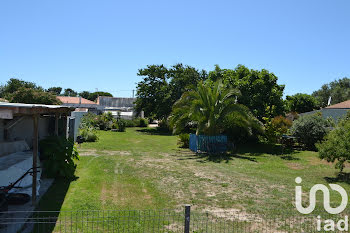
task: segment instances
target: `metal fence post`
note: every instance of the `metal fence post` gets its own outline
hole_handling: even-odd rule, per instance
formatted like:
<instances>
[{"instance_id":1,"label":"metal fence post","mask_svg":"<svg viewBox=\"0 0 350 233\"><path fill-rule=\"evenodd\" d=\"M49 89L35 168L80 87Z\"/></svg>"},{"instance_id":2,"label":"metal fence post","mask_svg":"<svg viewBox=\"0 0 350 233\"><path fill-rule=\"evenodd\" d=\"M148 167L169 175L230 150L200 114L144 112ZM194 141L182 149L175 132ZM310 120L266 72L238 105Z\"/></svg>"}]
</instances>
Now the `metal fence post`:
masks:
<instances>
[{"instance_id":1,"label":"metal fence post","mask_svg":"<svg viewBox=\"0 0 350 233\"><path fill-rule=\"evenodd\" d=\"M185 222L184 229L184 233L189 233L190 231L190 212L191 206L189 205L185 205Z\"/></svg>"}]
</instances>

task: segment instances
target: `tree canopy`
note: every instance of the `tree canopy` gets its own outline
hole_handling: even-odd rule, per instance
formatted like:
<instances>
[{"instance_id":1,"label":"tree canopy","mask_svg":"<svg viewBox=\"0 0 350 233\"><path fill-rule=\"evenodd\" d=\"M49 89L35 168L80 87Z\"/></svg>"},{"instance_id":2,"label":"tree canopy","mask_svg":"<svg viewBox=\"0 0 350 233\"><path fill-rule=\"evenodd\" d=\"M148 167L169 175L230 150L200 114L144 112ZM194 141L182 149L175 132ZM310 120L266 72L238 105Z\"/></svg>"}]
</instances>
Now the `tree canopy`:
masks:
<instances>
[{"instance_id":1,"label":"tree canopy","mask_svg":"<svg viewBox=\"0 0 350 233\"><path fill-rule=\"evenodd\" d=\"M21 87L18 90L8 95L7 98L10 102L17 103L38 104L42 104L57 105L62 103L56 98L56 96L49 92L45 92L41 90L29 88Z\"/></svg>"},{"instance_id":2,"label":"tree canopy","mask_svg":"<svg viewBox=\"0 0 350 233\"><path fill-rule=\"evenodd\" d=\"M46 90L46 91L58 96L61 94L62 90L62 88L60 87L51 87Z\"/></svg>"},{"instance_id":3,"label":"tree canopy","mask_svg":"<svg viewBox=\"0 0 350 233\"><path fill-rule=\"evenodd\" d=\"M344 77L344 78L333 81L327 84L322 85L322 87L318 90L312 93L312 97L313 95L319 102L321 106L322 107L323 107L327 106L329 97L331 97L331 105L336 104L350 99L350 79L346 77Z\"/></svg>"},{"instance_id":4,"label":"tree canopy","mask_svg":"<svg viewBox=\"0 0 350 233\"><path fill-rule=\"evenodd\" d=\"M312 111L319 108L319 105L315 97L312 96L307 94L297 93L297 94L290 96L286 96L286 110L289 112L293 112L302 113Z\"/></svg>"},{"instance_id":5,"label":"tree canopy","mask_svg":"<svg viewBox=\"0 0 350 233\"><path fill-rule=\"evenodd\" d=\"M77 92L70 88L68 88L64 90L63 96L66 96L75 97L79 94Z\"/></svg>"},{"instance_id":6,"label":"tree canopy","mask_svg":"<svg viewBox=\"0 0 350 233\"><path fill-rule=\"evenodd\" d=\"M241 94L238 98L238 103L242 104L248 107L257 118L261 120L265 117L273 117L284 113L284 102L282 98L284 89L284 85L277 84L278 77L264 69L260 70L249 69L242 65L238 65L234 70L230 69L221 69L217 64L214 71L209 72L209 79L215 81L222 78L225 84L239 90Z\"/></svg>"},{"instance_id":7,"label":"tree canopy","mask_svg":"<svg viewBox=\"0 0 350 233\"><path fill-rule=\"evenodd\" d=\"M328 161L329 162L336 162L335 167L342 172L345 166L344 163L350 161L350 150L349 152L350 144L350 114L347 113L346 117L339 122L335 129L330 132L325 138L323 142L316 145L319 152L319 157Z\"/></svg>"},{"instance_id":8,"label":"tree canopy","mask_svg":"<svg viewBox=\"0 0 350 233\"><path fill-rule=\"evenodd\" d=\"M110 93L108 92L104 92L100 91L98 92L94 92L89 94L87 98L88 99L92 101L97 101L95 100L99 97L97 96L103 96L112 97L114 96ZM81 96L84 98L86 97Z\"/></svg>"},{"instance_id":9,"label":"tree canopy","mask_svg":"<svg viewBox=\"0 0 350 233\"><path fill-rule=\"evenodd\" d=\"M194 89L200 80L205 80L207 75L205 71L200 71L190 66L185 66L181 64L177 64L169 68L168 68L163 65L149 65L147 68L139 70L138 75L145 77L137 85L137 90L136 110L139 111L144 110L147 117L154 117L158 119L165 119L170 115L172 106L181 96L185 91Z\"/></svg>"}]
</instances>

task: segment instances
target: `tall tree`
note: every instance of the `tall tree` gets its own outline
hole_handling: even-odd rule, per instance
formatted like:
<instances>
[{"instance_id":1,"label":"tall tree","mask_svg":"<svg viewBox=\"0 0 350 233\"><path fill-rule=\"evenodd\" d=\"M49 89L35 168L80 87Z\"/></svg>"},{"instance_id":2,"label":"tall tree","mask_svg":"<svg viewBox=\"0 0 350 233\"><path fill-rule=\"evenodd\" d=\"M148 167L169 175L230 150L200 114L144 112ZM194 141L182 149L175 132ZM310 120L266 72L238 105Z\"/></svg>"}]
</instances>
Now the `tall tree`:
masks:
<instances>
[{"instance_id":1,"label":"tall tree","mask_svg":"<svg viewBox=\"0 0 350 233\"><path fill-rule=\"evenodd\" d=\"M167 118L171 112L171 107L181 96L184 92L195 88L199 81L206 79L207 75L205 71L199 71L193 67L181 64L176 64L169 68L169 69L163 65L150 65L144 69L140 69L138 73L139 76L144 76L144 79L137 84L137 92L136 109L139 111L144 110L146 116L154 117L158 119Z\"/></svg>"},{"instance_id":2,"label":"tall tree","mask_svg":"<svg viewBox=\"0 0 350 233\"><path fill-rule=\"evenodd\" d=\"M60 87L51 87L47 89L47 92L49 92L55 95L59 96L61 94L62 90L62 88Z\"/></svg>"},{"instance_id":3,"label":"tall tree","mask_svg":"<svg viewBox=\"0 0 350 233\"><path fill-rule=\"evenodd\" d=\"M200 81L196 90L185 92L179 100L174 104L172 113L170 119L171 124L174 128L175 133L180 131L190 123L195 123L197 126L197 134L213 135L217 135L223 132L225 128L223 123L228 115L236 111L241 111L243 115L242 109L239 104L235 104L235 97L239 94L238 90L230 88L225 88L221 80L217 80L215 83Z\"/></svg>"},{"instance_id":4,"label":"tall tree","mask_svg":"<svg viewBox=\"0 0 350 233\"><path fill-rule=\"evenodd\" d=\"M20 87L18 90L8 95L7 97L10 102L17 103L38 104L43 104L56 105L61 103L56 97L56 96L49 92L44 92L46 91L30 88Z\"/></svg>"},{"instance_id":5,"label":"tall tree","mask_svg":"<svg viewBox=\"0 0 350 233\"><path fill-rule=\"evenodd\" d=\"M333 81L327 84L322 85L322 87L318 90L312 93L312 97L313 95L319 102L321 106L322 107L326 107L328 103L329 97L331 97L331 104L334 104L342 102L350 99L350 79L346 77L344 77L344 78Z\"/></svg>"},{"instance_id":6,"label":"tall tree","mask_svg":"<svg viewBox=\"0 0 350 233\"><path fill-rule=\"evenodd\" d=\"M7 81L7 83L0 88L0 97L2 98L6 98L7 100L7 96L15 92L21 88L27 88L34 89L42 91L45 90L41 87L36 85L35 83L22 80L14 78L11 78L11 79Z\"/></svg>"},{"instance_id":7,"label":"tall tree","mask_svg":"<svg viewBox=\"0 0 350 233\"><path fill-rule=\"evenodd\" d=\"M297 94L290 96L286 96L286 110L290 112L294 112L301 113L312 111L319 108L319 105L315 97L312 96L307 94L297 93Z\"/></svg>"},{"instance_id":8,"label":"tall tree","mask_svg":"<svg viewBox=\"0 0 350 233\"><path fill-rule=\"evenodd\" d=\"M87 99L91 100L92 101L96 101L96 99L100 96L114 97L113 96L111 93L107 92L98 91L100 92L96 92L90 93Z\"/></svg>"},{"instance_id":9,"label":"tall tree","mask_svg":"<svg viewBox=\"0 0 350 233\"><path fill-rule=\"evenodd\" d=\"M79 93L79 96L83 98L88 99L90 94L92 94L88 91L83 91Z\"/></svg>"},{"instance_id":10,"label":"tall tree","mask_svg":"<svg viewBox=\"0 0 350 233\"><path fill-rule=\"evenodd\" d=\"M65 89L63 95L66 96L75 97L79 94L77 92L70 88L66 88L68 89Z\"/></svg>"},{"instance_id":11,"label":"tall tree","mask_svg":"<svg viewBox=\"0 0 350 233\"><path fill-rule=\"evenodd\" d=\"M257 118L261 120L265 117L273 117L284 113L284 102L282 98L284 89L284 85L277 84L278 77L263 68L261 71L250 69L242 65L238 65L234 70L228 69L222 69L217 65L214 71L209 72L209 79L214 81L218 79L222 78L227 86L231 86L239 90L241 94L238 98L238 103L242 104L248 107Z\"/></svg>"}]
</instances>

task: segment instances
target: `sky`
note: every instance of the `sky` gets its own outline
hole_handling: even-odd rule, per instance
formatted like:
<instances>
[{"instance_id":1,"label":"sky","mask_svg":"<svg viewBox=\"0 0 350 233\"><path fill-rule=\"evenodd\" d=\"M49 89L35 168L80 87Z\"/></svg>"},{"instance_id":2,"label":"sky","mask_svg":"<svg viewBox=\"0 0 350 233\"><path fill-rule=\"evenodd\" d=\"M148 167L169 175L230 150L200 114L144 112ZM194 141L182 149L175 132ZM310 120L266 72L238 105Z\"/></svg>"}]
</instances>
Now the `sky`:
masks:
<instances>
[{"instance_id":1,"label":"sky","mask_svg":"<svg viewBox=\"0 0 350 233\"><path fill-rule=\"evenodd\" d=\"M234 68L240 63L252 69L266 69L278 76L278 83L286 85L284 94L306 93L310 94L326 83L346 76L350 78L350 1L346 0L283 0L201 1L181 0L172 1L164 0L158 1L76 0L29 0L0 0L0 84L5 84L8 79L17 78L37 83L45 88L56 86L82 91L107 91L118 97L131 97L136 85L142 78L137 75L138 70L152 64L162 64L169 66L180 63L211 71L216 63L222 68Z\"/></svg>"}]
</instances>

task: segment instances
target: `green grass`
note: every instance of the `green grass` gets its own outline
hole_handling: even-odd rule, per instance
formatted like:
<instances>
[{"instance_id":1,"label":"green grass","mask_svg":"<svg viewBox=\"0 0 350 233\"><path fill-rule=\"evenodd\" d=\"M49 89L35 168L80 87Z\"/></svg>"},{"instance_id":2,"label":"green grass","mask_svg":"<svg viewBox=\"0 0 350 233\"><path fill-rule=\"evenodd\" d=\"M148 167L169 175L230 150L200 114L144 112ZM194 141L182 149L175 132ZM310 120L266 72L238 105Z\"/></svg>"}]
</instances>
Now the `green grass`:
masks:
<instances>
[{"instance_id":1,"label":"green grass","mask_svg":"<svg viewBox=\"0 0 350 233\"><path fill-rule=\"evenodd\" d=\"M111 132L99 131L99 141L92 143L83 143L79 148L81 156L76 173L77 179L69 184L68 191L66 182L56 181L56 185L41 202L40 209L56 208L61 203L60 210L70 210L93 209L99 210L122 209L150 209L181 208L185 204L191 204L194 211L200 212L209 211L240 210L248 214L260 212L270 215L282 213L288 216L297 214L294 204L295 186L295 178L299 176L303 178L303 189L306 194L315 183L327 184L331 181L340 184L349 194L350 186L347 180L343 181L336 180L337 171L334 166L318 159L318 152L304 151L282 152L280 147L265 145L250 145L240 146L235 154L212 157L197 155L186 149L180 149L177 144L177 137L160 133L153 129L127 128L127 132ZM67 191L63 199L58 197L56 201L53 195L60 185ZM318 192L318 205L315 213L322 213L323 207L319 204L323 202L322 194ZM336 206L340 201L340 195L331 192L332 205ZM349 172L349 168L345 168L345 172ZM304 198L307 204L307 194Z\"/></svg>"}]
</instances>

